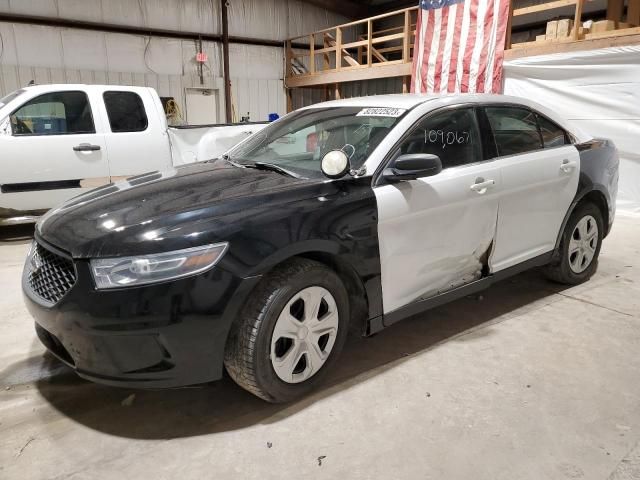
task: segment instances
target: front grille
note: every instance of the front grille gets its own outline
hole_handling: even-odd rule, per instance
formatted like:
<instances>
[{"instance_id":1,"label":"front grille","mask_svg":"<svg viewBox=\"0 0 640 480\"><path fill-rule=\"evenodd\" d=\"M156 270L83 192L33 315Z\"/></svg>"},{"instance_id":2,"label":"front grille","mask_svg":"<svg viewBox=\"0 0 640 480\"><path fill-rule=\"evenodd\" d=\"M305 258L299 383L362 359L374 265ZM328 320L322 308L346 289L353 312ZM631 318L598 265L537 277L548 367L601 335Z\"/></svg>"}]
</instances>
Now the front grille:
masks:
<instances>
[{"instance_id":1,"label":"front grille","mask_svg":"<svg viewBox=\"0 0 640 480\"><path fill-rule=\"evenodd\" d=\"M39 244L35 243L28 261L28 273L27 278L28 286L35 295L47 303L54 304L58 302L73 286L76 280L76 272L72 261L66 258L56 254L46 249Z\"/></svg>"}]
</instances>

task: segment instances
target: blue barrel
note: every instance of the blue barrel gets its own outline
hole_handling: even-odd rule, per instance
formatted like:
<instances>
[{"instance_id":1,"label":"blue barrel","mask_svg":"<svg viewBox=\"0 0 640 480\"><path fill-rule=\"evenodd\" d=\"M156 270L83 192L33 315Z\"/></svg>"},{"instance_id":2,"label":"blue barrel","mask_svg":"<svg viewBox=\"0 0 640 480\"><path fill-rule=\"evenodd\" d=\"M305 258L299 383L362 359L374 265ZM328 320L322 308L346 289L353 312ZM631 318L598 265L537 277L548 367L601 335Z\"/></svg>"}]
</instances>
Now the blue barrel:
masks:
<instances>
[{"instance_id":1,"label":"blue barrel","mask_svg":"<svg viewBox=\"0 0 640 480\"><path fill-rule=\"evenodd\" d=\"M273 122L279 119L281 117L276 113L270 113L268 117L269 121L269 122Z\"/></svg>"}]
</instances>

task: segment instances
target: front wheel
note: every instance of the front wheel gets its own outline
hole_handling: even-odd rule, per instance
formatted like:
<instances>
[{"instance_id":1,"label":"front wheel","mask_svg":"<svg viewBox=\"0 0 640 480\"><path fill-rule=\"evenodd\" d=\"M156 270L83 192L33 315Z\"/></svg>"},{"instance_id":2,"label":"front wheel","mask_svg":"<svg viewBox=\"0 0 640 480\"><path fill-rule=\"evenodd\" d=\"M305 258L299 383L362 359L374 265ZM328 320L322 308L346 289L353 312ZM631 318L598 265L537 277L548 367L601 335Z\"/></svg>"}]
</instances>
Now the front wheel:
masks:
<instances>
[{"instance_id":1,"label":"front wheel","mask_svg":"<svg viewBox=\"0 0 640 480\"><path fill-rule=\"evenodd\" d=\"M293 400L304 395L314 388L339 355L347 335L349 312L348 295L338 275L321 263L305 259L296 259L278 268L262 281L231 330L225 353L225 365L228 372L237 384L266 401L277 403Z\"/></svg>"},{"instance_id":2,"label":"front wheel","mask_svg":"<svg viewBox=\"0 0 640 480\"><path fill-rule=\"evenodd\" d=\"M591 203L586 203L577 207L570 217L563 233L560 245L559 260L546 268L546 275L552 280L564 284L575 285L586 281L594 274L597 268L599 254L602 243L604 230L602 213L598 207Z\"/></svg>"}]
</instances>

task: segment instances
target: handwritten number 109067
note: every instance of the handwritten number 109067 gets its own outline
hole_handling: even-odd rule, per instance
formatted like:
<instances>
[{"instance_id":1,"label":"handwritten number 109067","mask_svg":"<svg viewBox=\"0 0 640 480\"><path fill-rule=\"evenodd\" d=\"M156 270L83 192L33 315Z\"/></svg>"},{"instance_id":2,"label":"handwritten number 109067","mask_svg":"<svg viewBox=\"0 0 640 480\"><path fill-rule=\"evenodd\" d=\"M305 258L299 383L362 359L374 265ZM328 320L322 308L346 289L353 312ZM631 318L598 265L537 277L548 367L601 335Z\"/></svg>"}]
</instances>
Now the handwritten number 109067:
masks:
<instances>
[{"instance_id":1,"label":"handwritten number 109067","mask_svg":"<svg viewBox=\"0 0 640 480\"><path fill-rule=\"evenodd\" d=\"M430 143L437 143L441 145L444 150L449 145L462 144L469 143L470 137L470 133L467 131L454 131L432 130L424 130L425 140L425 144Z\"/></svg>"}]
</instances>

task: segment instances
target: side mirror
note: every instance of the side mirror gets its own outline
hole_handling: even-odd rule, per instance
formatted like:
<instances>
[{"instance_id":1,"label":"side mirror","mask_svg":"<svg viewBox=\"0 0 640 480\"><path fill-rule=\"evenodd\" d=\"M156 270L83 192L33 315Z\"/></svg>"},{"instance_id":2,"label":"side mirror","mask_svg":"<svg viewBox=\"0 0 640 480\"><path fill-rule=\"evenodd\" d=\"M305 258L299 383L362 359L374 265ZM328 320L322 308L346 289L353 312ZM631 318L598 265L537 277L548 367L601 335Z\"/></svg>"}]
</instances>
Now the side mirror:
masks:
<instances>
[{"instance_id":1,"label":"side mirror","mask_svg":"<svg viewBox=\"0 0 640 480\"><path fill-rule=\"evenodd\" d=\"M332 150L323 157L321 161L321 169L323 174L329 178L334 179L340 178L346 175L350 169L350 164L349 157L341 150Z\"/></svg>"},{"instance_id":2,"label":"side mirror","mask_svg":"<svg viewBox=\"0 0 640 480\"><path fill-rule=\"evenodd\" d=\"M411 180L436 175L442 171L442 164L440 159L437 155L429 154L406 154L400 156L394 161L392 165L384 170L383 176L387 181L394 182L406 180Z\"/></svg>"}]
</instances>

